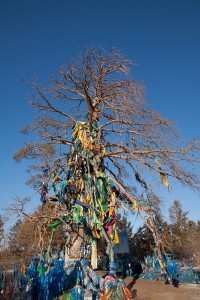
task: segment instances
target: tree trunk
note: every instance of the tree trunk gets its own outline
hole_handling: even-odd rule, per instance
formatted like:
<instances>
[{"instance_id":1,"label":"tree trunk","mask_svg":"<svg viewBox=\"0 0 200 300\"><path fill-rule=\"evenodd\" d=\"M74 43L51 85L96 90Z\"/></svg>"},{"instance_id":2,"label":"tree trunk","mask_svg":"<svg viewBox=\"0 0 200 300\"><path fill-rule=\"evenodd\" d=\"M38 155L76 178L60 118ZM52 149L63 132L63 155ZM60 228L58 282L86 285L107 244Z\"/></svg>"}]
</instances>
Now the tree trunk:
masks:
<instances>
[{"instance_id":1,"label":"tree trunk","mask_svg":"<svg viewBox=\"0 0 200 300\"><path fill-rule=\"evenodd\" d=\"M77 233L73 233L73 236L71 240L70 239L70 244L67 243L65 247L65 266L69 259L80 260L83 254L82 252L83 250L83 243L84 229L85 228L81 227L79 229L78 227Z\"/></svg>"}]
</instances>

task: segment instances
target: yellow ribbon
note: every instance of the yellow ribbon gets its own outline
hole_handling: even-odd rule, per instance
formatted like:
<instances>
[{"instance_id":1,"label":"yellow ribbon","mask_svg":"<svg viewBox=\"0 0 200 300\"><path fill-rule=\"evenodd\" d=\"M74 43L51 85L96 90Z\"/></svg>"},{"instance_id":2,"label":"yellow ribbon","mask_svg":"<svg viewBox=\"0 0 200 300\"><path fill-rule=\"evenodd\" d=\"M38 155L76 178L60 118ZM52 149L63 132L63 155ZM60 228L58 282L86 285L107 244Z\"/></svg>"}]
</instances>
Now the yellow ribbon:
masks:
<instances>
[{"instance_id":1,"label":"yellow ribbon","mask_svg":"<svg viewBox=\"0 0 200 300\"><path fill-rule=\"evenodd\" d=\"M26 277L26 268L25 264L22 264L20 269L22 274L24 277L25 279Z\"/></svg>"},{"instance_id":2,"label":"yellow ribbon","mask_svg":"<svg viewBox=\"0 0 200 300\"><path fill-rule=\"evenodd\" d=\"M155 158L155 162L158 168L160 175L161 180L164 185L169 189L170 189L170 185L169 184L166 176L160 165L159 161Z\"/></svg>"}]
</instances>

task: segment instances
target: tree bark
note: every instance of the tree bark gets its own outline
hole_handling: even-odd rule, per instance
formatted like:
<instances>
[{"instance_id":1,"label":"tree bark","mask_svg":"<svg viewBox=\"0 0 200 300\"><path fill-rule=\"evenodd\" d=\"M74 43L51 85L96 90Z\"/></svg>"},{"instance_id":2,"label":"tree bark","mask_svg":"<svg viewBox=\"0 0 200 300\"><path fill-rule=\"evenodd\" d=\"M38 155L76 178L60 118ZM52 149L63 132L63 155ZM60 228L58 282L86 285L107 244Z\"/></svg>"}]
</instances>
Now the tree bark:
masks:
<instances>
[{"instance_id":1,"label":"tree bark","mask_svg":"<svg viewBox=\"0 0 200 300\"><path fill-rule=\"evenodd\" d=\"M84 229L85 228L81 227L79 229L78 227L77 233L74 233L73 240L71 241L72 245L71 246L67 244L66 243L65 252L65 266L69 259L74 259L79 260L81 257L83 253L82 254L83 248L82 246L83 244Z\"/></svg>"}]
</instances>

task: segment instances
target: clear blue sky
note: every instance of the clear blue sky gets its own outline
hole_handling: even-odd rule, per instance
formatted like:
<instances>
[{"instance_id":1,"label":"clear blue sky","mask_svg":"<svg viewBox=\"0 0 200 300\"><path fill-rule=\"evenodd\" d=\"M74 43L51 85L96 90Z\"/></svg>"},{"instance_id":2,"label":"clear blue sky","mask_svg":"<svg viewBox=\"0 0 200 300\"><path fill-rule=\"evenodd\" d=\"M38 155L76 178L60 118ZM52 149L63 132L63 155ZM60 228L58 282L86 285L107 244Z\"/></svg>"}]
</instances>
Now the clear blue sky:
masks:
<instances>
[{"instance_id":1,"label":"clear blue sky","mask_svg":"<svg viewBox=\"0 0 200 300\"><path fill-rule=\"evenodd\" d=\"M87 46L100 45L107 49L117 47L130 59L135 61L136 65L134 72L135 77L146 85L146 92L145 96L149 105L165 116L175 121L178 129L185 140L199 136L200 86L200 0L103 0L99 1L91 0L12 0L0 0L0 84L1 114L0 121L1 129L0 162L1 173L0 184L0 208L8 206L16 196L23 197L34 192L24 184L27 178L25 171L27 163L16 164L12 161L13 153L23 145L24 137L17 132L25 124L33 120L34 114L27 101L27 95L32 92L22 81L22 75L28 80L32 75L37 74L41 81L45 83L49 71L55 69L75 56ZM183 203L183 208L190 211L189 218L196 220L200 217L200 196L179 186L174 191L173 198L180 199ZM32 206L40 204L39 195L34 200ZM166 193L166 203L169 203L169 198Z\"/></svg>"}]
</instances>

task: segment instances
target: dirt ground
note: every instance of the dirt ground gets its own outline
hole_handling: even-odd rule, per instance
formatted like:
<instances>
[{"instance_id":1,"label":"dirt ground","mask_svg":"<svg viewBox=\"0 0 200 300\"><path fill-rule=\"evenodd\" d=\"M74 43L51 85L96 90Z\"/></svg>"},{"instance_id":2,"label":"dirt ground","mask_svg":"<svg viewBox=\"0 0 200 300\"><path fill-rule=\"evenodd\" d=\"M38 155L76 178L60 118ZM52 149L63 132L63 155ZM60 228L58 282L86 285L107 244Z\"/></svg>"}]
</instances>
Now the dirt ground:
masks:
<instances>
[{"instance_id":1,"label":"dirt ground","mask_svg":"<svg viewBox=\"0 0 200 300\"><path fill-rule=\"evenodd\" d=\"M134 282L131 277L127 277L125 280L128 288L132 291L134 296L133 300L200 300L200 285L179 283L181 284L177 287L175 287L171 284L166 285L164 282L160 281L153 281L149 280L139 279Z\"/></svg>"}]
</instances>

